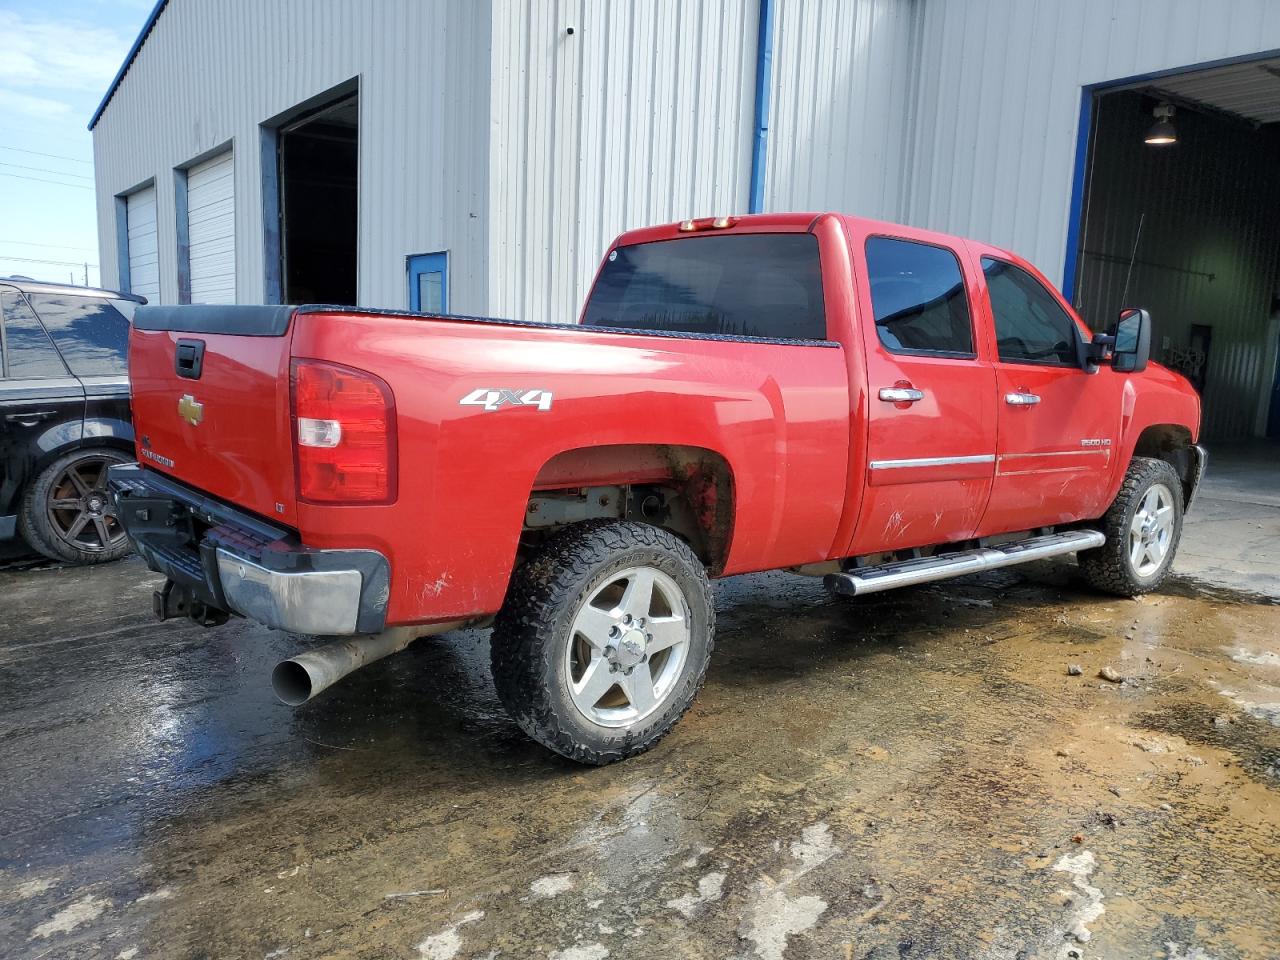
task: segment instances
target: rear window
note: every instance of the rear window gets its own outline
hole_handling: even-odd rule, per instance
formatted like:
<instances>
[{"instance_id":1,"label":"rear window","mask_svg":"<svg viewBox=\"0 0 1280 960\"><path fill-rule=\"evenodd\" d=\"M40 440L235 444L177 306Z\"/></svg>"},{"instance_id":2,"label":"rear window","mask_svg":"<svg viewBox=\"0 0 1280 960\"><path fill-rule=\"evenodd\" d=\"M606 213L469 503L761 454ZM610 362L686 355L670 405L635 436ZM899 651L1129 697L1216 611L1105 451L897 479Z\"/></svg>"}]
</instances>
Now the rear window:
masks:
<instances>
[{"instance_id":1,"label":"rear window","mask_svg":"<svg viewBox=\"0 0 1280 960\"><path fill-rule=\"evenodd\" d=\"M817 238L810 234L748 234L693 237L619 247L610 253L591 292L582 321L584 325L638 330L777 339L823 340L827 337Z\"/></svg>"},{"instance_id":2,"label":"rear window","mask_svg":"<svg viewBox=\"0 0 1280 960\"><path fill-rule=\"evenodd\" d=\"M31 294L30 300L71 371L78 376L120 375L127 373L127 356L129 320L111 301L104 298L47 294Z\"/></svg>"},{"instance_id":3,"label":"rear window","mask_svg":"<svg viewBox=\"0 0 1280 960\"><path fill-rule=\"evenodd\" d=\"M870 289L877 334L881 344L891 352L909 354L934 354L963 357L974 357L972 326L960 265L954 253L944 248L918 242L884 237L871 237L866 244Z\"/></svg>"},{"instance_id":4,"label":"rear window","mask_svg":"<svg viewBox=\"0 0 1280 960\"><path fill-rule=\"evenodd\" d=\"M66 377L67 370L34 313L20 294L13 291L0 292L0 313L3 313L8 377L15 379L53 377Z\"/></svg>"}]
</instances>

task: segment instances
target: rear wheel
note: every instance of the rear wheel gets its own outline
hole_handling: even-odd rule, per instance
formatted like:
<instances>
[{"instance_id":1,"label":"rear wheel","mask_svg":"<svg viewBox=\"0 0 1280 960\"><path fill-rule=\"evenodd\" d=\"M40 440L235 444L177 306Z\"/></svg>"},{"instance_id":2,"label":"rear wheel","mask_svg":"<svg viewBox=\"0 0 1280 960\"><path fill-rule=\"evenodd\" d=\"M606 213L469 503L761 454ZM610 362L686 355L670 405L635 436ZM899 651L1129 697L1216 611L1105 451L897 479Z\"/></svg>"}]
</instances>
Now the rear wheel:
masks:
<instances>
[{"instance_id":1,"label":"rear wheel","mask_svg":"<svg viewBox=\"0 0 1280 960\"><path fill-rule=\"evenodd\" d=\"M1102 529L1108 539L1104 546L1078 554L1080 567L1091 584L1100 590L1122 596L1134 596L1157 589L1169 574L1181 534L1183 502L1181 496L1181 482L1170 464L1162 460L1134 457L1129 467L1119 493L1102 520Z\"/></svg>"},{"instance_id":2,"label":"rear wheel","mask_svg":"<svg viewBox=\"0 0 1280 960\"><path fill-rule=\"evenodd\" d=\"M534 557L515 572L505 605L496 619L491 644L494 679L500 699L525 732L554 751L583 763L606 764L645 751L665 735L688 709L702 683L713 644L714 616L710 586L703 566L686 544L664 530L632 521L578 524L549 540Z\"/></svg>"},{"instance_id":3,"label":"rear wheel","mask_svg":"<svg viewBox=\"0 0 1280 960\"><path fill-rule=\"evenodd\" d=\"M112 464L128 462L130 458L113 450L102 448L74 451L57 459L38 475L27 489L19 516L20 533L31 547L50 559L80 564L90 564L118 559L129 551L130 546L126 532L116 516L114 506L106 489L107 470Z\"/></svg>"}]
</instances>

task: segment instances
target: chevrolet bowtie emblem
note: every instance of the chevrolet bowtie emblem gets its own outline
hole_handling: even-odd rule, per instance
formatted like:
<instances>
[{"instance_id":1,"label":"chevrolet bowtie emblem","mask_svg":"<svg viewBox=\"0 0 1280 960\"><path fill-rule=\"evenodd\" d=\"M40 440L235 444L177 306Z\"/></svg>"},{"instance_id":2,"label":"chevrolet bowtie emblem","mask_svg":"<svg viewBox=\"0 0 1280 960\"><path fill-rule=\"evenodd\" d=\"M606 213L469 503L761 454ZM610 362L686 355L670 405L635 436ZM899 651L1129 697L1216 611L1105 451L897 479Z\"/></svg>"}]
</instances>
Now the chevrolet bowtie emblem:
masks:
<instances>
[{"instance_id":1,"label":"chevrolet bowtie emblem","mask_svg":"<svg viewBox=\"0 0 1280 960\"><path fill-rule=\"evenodd\" d=\"M203 419L203 404L198 402L192 395L188 394L182 396L178 403L178 412L181 418L193 426L197 426Z\"/></svg>"}]
</instances>

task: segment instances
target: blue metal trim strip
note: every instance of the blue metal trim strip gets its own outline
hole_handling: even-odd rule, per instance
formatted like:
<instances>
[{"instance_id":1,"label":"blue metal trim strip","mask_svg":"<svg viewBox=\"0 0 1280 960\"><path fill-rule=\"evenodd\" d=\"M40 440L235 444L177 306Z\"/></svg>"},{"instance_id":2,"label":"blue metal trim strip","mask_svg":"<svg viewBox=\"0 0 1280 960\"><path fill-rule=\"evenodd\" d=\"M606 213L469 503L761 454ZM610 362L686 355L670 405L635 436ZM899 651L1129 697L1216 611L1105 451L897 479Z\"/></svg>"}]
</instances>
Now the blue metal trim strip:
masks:
<instances>
[{"instance_id":1,"label":"blue metal trim strip","mask_svg":"<svg viewBox=\"0 0 1280 960\"><path fill-rule=\"evenodd\" d=\"M763 213L767 158L768 136L772 78L772 61L774 22L774 0L760 0L755 86L753 149L749 193L748 213Z\"/></svg>"},{"instance_id":2,"label":"blue metal trim strip","mask_svg":"<svg viewBox=\"0 0 1280 960\"><path fill-rule=\"evenodd\" d=\"M128 211L127 196L116 196L114 200L117 252L117 280L116 287L122 292L132 294L130 268L128 228Z\"/></svg>"},{"instance_id":3,"label":"blue metal trim strip","mask_svg":"<svg viewBox=\"0 0 1280 960\"><path fill-rule=\"evenodd\" d=\"M191 304L191 278L188 193L188 173L186 169L174 169L175 195L175 224L176 228L178 304Z\"/></svg>"},{"instance_id":4,"label":"blue metal trim strip","mask_svg":"<svg viewBox=\"0 0 1280 960\"><path fill-rule=\"evenodd\" d=\"M120 67L95 111L88 125L88 129L92 131L101 117L117 89L142 47L167 4L169 0L158 0L149 15L142 29L127 54L123 63Z\"/></svg>"},{"instance_id":5,"label":"blue metal trim strip","mask_svg":"<svg viewBox=\"0 0 1280 960\"><path fill-rule=\"evenodd\" d=\"M1093 90L1087 87L1082 90L1071 198L1070 214L1067 233L1066 252L1062 290L1064 298L1074 307L1073 297L1076 281L1084 196L1092 118Z\"/></svg>"},{"instance_id":6,"label":"blue metal trim strip","mask_svg":"<svg viewBox=\"0 0 1280 960\"><path fill-rule=\"evenodd\" d=\"M264 277L263 302L267 304L278 304L282 302L282 265L280 220L281 214L277 149L278 145L278 132L276 128L263 125L260 129L260 177L262 193L263 253Z\"/></svg>"}]
</instances>

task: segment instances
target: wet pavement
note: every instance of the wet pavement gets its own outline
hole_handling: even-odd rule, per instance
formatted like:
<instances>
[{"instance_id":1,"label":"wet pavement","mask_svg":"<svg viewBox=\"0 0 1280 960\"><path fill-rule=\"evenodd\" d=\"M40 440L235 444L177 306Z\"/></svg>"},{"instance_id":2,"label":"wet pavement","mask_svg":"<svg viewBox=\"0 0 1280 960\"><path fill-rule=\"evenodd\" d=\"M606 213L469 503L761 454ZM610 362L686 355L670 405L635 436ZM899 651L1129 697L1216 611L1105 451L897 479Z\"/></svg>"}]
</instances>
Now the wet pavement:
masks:
<instances>
[{"instance_id":1,"label":"wet pavement","mask_svg":"<svg viewBox=\"0 0 1280 960\"><path fill-rule=\"evenodd\" d=\"M214 630L150 622L149 596L157 581L135 558L95 570L16 562L0 572L0 950L2 958L545 958L559 960L647 957L741 958L1265 958L1280 950L1280 585L1226 556L1213 583L1180 575L1161 593L1131 602L1090 593L1070 562L1048 563L852 601L827 597L819 581L772 573L718 584L719 638L705 690L677 730L646 755L602 770L577 767L533 746L503 714L490 688L485 631L425 639L294 711L271 697L269 667L309 642L239 622ZM1262 513L1261 562L1280 564L1279 505ZM1189 566L1215 546L1210 529L1189 530ZM1124 682L1098 678L1109 665Z\"/></svg>"}]
</instances>

